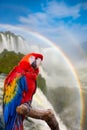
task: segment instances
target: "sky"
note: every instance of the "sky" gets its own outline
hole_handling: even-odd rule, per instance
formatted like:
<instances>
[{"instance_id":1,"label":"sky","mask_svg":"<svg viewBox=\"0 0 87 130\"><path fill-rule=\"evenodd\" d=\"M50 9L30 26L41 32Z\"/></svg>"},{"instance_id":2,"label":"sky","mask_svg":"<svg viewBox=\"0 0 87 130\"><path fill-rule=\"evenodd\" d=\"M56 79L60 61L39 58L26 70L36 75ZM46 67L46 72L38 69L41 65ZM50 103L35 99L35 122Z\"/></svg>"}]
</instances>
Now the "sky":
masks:
<instances>
[{"instance_id":1,"label":"sky","mask_svg":"<svg viewBox=\"0 0 87 130\"><path fill-rule=\"evenodd\" d=\"M63 49L69 55L71 51L78 51L78 53L80 49L78 50L75 48L81 48L82 43L87 42L87 0L0 0L0 31L7 30L5 29L10 30L11 27L17 27L26 28L34 32L36 32L49 39Z\"/></svg>"}]
</instances>

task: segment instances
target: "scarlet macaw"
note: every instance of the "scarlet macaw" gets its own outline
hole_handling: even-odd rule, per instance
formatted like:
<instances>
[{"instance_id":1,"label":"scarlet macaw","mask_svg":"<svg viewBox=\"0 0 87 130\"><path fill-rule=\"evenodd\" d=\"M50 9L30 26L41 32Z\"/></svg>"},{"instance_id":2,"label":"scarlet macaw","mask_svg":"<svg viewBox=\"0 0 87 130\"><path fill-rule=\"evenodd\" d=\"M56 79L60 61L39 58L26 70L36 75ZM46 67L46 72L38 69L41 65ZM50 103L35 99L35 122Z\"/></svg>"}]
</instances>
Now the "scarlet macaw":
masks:
<instances>
[{"instance_id":1,"label":"scarlet macaw","mask_svg":"<svg viewBox=\"0 0 87 130\"><path fill-rule=\"evenodd\" d=\"M6 78L4 83L4 87L3 104L3 112L5 124L5 129L8 130L23 130L23 122L24 116L17 113L16 111L16 107L22 104L26 104L28 108L29 109L32 99L34 92L35 94L36 88L36 79L38 75L39 71L39 68L38 68L41 61L42 59L43 61L43 56L40 54L35 53L31 53L27 55L23 57L23 58L19 63L9 74Z\"/></svg>"}]
</instances>

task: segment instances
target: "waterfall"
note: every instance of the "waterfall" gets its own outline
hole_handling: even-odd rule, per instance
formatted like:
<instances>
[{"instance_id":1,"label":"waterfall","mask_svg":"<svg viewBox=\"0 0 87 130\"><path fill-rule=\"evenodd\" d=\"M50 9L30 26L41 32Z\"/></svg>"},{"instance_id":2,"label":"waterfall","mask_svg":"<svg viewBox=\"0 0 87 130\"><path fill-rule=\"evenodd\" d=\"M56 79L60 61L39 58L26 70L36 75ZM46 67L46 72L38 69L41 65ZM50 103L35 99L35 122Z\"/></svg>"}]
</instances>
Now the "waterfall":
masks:
<instances>
[{"instance_id":1,"label":"waterfall","mask_svg":"<svg viewBox=\"0 0 87 130\"><path fill-rule=\"evenodd\" d=\"M1 52L5 49L9 50L8 49L8 46L6 40L6 39L2 33L0 34L1 38L1 42L0 45L1 43L0 48L0 52Z\"/></svg>"},{"instance_id":2,"label":"waterfall","mask_svg":"<svg viewBox=\"0 0 87 130\"><path fill-rule=\"evenodd\" d=\"M0 52L1 52L5 49L9 50L7 51L11 51L20 52L26 54L26 52L30 51L29 50L29 46L24 39L20 36L18 36L14 34L9 32L4 32L6 33L0 33Z\"/></svg>"},{"instance_id":3,"label":"waterfall","mask_svg":"<svg viewBox=\"0 0 87 130\"><path fill-rule=\"evenodd\" d=\"M29 41L27 41L22 37L18 35L16 35L10 32L3 32L5 33L0 32L0 52L1 52L5 49L7 49L9 51L15 51L16 53L20 52L24 54L29 53L33 51L34 52L39 52L41 48L40 49L37 45L33 44Z\"/></svg>"}]
</instances>

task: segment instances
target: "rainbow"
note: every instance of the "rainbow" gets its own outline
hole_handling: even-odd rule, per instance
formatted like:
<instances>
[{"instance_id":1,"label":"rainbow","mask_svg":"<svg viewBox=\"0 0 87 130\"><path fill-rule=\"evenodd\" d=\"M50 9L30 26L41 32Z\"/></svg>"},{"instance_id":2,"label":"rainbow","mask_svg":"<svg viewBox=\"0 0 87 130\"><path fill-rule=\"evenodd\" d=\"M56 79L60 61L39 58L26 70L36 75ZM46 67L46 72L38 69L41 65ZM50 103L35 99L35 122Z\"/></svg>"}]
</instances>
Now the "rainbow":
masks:
<instances>
[{"instance_id":1,"label":"rainbow","mask_svg":"<svg viewBox=\"0 0 87 130\"><path fill-rule=\"evenodd\" d=\"M68 58L64 53L58 46L59 45L57 45L53 42L50 41L50 40L43 36L37 33L33 32L30 33L35 33L33 35L40 38L40 40L42 40L52 47L54 47L54 49L58 51L59 54L63 57L64 61L68 66L71 72L73 77L75 78L77 86L79 91L80 103L80 110L81 108L80 113L80 117L81 121L80 119L80 125L79 130L83 129L82 128L82 126L84 119L83 120L84 106L83 99L82 90L82 86L79 79L78 75L73 65Z\"/></svg>"},{"instance_id":2,"label":"rainbow","mask_svg":"<svg viewBox=\"0 0 87 130\"><path fill-rule=\"evenodd\" d=\"M83 120L84 106L83 99L82 90L82 86L79 79L78 75L74 67L68 58L58 46L57 44L51 41L47 38L36 32L34 32L28 29L28 28L16 26L8 25L0 24L0 28L2 29L3 27L3 30L10 30L18 34L18 33L23 35L23 33L27 33L28 36L28 34L34 37L39 38L39 40L43 41L44 43L48 43L46 44L52 47L54 47L54 49L56 49L59 54L63 57L64 62L68 65L69 69L70 70L72 75L74 78L76 82L76 84L78 88L80 100L80 125L79 130L83 129L82 128L83 121L84 119Z\"/></svg>"}]
</instances>

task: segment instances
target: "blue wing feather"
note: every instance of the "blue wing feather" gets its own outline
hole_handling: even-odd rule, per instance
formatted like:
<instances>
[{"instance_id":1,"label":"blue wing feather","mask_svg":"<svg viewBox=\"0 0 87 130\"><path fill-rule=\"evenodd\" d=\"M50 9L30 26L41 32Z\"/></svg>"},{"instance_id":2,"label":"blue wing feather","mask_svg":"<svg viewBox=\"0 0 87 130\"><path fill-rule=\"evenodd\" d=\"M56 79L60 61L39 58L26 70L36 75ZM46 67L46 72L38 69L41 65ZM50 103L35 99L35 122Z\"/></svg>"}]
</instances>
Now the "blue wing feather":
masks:
<instances>
[{"instance_id":1,"label":"blue wing feather","mask_svg":"<svg viewBox=\"0 0 87 130\"><path fill-rule=\"evenodd\" d=\"M4 106L3 110L4 118L5 122L6 130L11 130L13 126L16 114L16 107L20 105L21 104L22 96L23 91L27 91L28 89L26 80L25 76L20 77L17 81L16 84L17 85L13 88L15 89L11 91L15 93L15 94L13 98L10 97L11 96L8 92L8 95L5 90L4 96L4 100L3 105ZM7 97L5 96L9 96L11 99L11 100L8 101L10 102L6 102L7 100L6 99ZM9 87L11 87L10 85Z\"/></svg>"}]
</instances>

